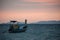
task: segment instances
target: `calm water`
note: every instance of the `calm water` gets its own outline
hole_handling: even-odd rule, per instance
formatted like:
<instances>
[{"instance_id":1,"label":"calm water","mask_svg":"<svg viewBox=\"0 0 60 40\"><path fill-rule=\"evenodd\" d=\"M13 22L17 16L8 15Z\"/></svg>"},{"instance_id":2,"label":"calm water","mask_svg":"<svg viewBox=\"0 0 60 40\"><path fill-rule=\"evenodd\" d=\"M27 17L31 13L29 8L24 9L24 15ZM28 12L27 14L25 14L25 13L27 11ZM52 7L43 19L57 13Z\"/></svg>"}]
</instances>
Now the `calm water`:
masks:
<instances>
[{"instance_id":1,"label":"calm water","mask_svg":"<svg viewBox=\"0 0 60 40\"><path fill-rule=\"evenodd\" d=\"M17 33L8 33L9 25L0 25L0 40L60 40L60 25L58 24L31 24L29 25L28 26L28 27L26 31L27 32ZM21 24L20 26L22 26Z\"/></svg>"}]
</instances>

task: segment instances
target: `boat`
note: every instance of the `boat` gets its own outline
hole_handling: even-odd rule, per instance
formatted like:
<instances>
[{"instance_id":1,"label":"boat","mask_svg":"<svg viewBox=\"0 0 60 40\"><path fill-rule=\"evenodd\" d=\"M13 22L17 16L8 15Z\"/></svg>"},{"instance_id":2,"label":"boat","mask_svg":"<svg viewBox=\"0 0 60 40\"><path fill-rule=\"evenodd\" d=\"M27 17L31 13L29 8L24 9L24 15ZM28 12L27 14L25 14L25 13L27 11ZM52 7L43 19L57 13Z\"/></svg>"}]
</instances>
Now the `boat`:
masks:
<instances>
[{"instance_id":1,"label":"boat","mask_svg":"<svg viewBox=\"0 0 60 40\"><path fill-rule=\"evenodd\" d=\"M11 21L10 20L11 24L8 31L10 32L8 33L16 33L25 32L27 29L27 20L25 18L25 24L22 26L19 25L17 21Z\"/></svg>"}]
</instances>

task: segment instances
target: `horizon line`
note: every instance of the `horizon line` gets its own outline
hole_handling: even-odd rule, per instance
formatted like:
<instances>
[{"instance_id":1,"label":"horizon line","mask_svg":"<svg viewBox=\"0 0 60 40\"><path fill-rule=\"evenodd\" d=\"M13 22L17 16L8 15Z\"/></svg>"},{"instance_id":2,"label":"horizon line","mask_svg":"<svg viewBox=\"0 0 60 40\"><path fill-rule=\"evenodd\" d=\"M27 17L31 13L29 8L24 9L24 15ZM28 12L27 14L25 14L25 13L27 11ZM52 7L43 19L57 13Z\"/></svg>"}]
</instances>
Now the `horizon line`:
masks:
<instances>
[{"instance_id":1,"label":"horizon line","mask_svg":"<svg viewBox=\"0 0 60 40\"><path fill-rule=\"evenodd\" d=\"M42 21L41 19L40 21L32 22L31 23L41 22L48 21L60 21L60 20L44 20ZM1 22L0 24L9 23L11 21L6 21L8 22ZM26 23L22 21L23 22L15 20L13 21L17 21L19 23ZM30 24L30 21L29 23L27 19L27 23Z\"/></svg>"}]
</instances>

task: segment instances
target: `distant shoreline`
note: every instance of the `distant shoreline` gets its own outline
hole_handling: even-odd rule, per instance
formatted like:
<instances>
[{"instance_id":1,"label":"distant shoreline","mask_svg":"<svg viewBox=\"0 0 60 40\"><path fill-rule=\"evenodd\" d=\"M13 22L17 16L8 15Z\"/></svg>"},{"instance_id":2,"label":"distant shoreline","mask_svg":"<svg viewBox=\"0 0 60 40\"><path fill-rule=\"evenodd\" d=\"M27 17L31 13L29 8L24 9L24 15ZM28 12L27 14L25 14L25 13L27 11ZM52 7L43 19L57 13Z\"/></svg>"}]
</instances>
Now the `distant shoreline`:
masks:
<instances>
[{"instance_id":1,"label":"distant shoreline","mask_svg":"<svg viewBox=\"0 0 60 40\"><path fill-rule=\"evenodd\" d=\"M26 23L29 24L60 24L60 21L56 21L50 20L52 21L41 21L30 23ZM26 24L23 22L18 22L18 24ZM6 22L8 23L0 23L1 24L12 24L10 23Z\"/></svg>"},{"instance_id":2,"label":"distant shoreline","mask_svg":"<svg viewBox=\"0 0 60 40\"><path fill-rule=\"evenodd\" d=\"M47 24L26 24L29 25L49 25ZM11 25L9 24L0 24L1 25ZM20 25L25 25L23 24L17 24ZM55 24L50 24L53 25ZM60 25L59 23L58 25Z\"/></svg>"}]
</instances>

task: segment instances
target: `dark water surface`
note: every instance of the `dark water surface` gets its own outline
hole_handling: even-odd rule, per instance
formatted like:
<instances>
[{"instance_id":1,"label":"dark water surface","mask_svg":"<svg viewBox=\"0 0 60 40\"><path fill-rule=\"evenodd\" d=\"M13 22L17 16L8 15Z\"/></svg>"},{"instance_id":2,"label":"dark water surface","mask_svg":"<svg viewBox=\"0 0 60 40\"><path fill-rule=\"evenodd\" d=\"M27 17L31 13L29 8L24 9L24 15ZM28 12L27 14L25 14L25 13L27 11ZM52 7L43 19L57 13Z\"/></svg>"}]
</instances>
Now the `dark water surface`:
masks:
<instances>
[{"instance_id":1,"label":"dark water surface","mask_svg":"<svg viewBox=\"0 0 60 40\"><path fill-rule=\"evenodd\" d=\"M8 33L9 25L4 24L6 25L1 25L0 23L0 40L60 40L60 25L58 24L29 24L27 29L26 32L18 33ZM21 24L21 26L22 26L22 25Z\"/></svg>"}]
</instances>

